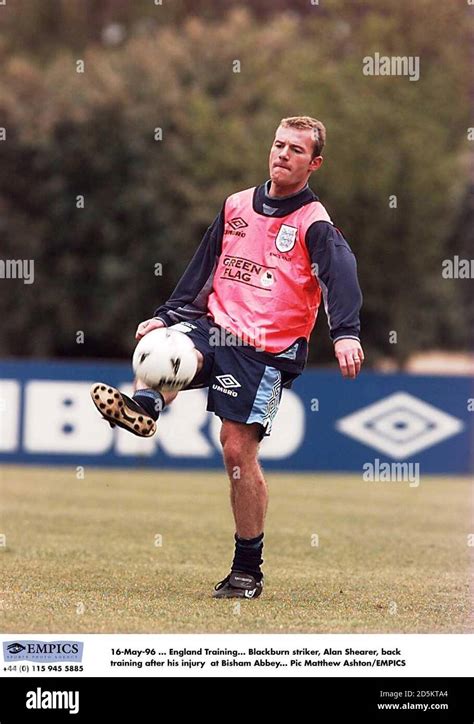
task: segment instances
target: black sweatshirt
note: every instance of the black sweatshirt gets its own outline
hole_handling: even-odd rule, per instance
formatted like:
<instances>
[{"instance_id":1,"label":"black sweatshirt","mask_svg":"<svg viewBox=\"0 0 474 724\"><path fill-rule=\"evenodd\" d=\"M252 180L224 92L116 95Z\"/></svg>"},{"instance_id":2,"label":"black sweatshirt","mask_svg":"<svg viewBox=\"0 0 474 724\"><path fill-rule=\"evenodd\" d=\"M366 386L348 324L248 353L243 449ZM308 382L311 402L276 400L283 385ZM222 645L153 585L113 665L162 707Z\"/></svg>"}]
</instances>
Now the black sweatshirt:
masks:
<instances>
[{"instance_id":1,"label":"black sweatshirt","mask_svg":"<svg viewBox=\"0 0 474 724\"><path fill-rule=\"evenodd\" d=\"M357 277L356 261L349 245L338 228L326 221L317 221L308 228L306 242L311 262L315 269L328 319L332 342L345 338L359 339L360 328L359 313L362 302L362 297ZM168 326L185 320L190 321L208 314L207 301L211 290L218 258L221 253L224 228L224 206L205 234L198 248L168 301L154 311L154 316L159 318ZM253 208L256 213L268 216L284 217L302 206L319 199L308 186L290 197L276 198L268 196L269 182L256 187L253 198ZM305 338L299 338L288 350L276 355L260 351L245 345L240 348L243 353L288 372L300 373L306 363L308 347Z\"/></svg>"}]
</instances>

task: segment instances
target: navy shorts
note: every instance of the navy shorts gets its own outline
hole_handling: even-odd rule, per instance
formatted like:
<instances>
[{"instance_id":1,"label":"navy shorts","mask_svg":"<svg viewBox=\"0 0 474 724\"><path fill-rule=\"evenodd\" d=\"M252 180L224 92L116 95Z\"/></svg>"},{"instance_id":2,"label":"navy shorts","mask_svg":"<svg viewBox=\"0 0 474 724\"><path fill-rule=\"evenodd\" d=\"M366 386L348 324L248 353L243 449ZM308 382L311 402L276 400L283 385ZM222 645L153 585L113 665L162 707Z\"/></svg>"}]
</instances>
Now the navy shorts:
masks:
<instances>
[{"instance_id":1,"label":"navy shorts","mask_svg":"<svg viewBox=\"0 0 474 724\"><path fill-rule=\"evenodd\" d=\"M226 419L248 424L257 423L261 425L260 439L270 434L273 421L278 409L283 387L288 385L299 375L293 375L254 359L245 354L235 338L235 344L228 344L229 334L206 316L196 320L181 322L169 327L185 333L191 338L197 350L201 352L204 358L203 366L186 389L209 388L207 402L207 410L213 412L222 419Z\"/></svg>"}]
</instances>

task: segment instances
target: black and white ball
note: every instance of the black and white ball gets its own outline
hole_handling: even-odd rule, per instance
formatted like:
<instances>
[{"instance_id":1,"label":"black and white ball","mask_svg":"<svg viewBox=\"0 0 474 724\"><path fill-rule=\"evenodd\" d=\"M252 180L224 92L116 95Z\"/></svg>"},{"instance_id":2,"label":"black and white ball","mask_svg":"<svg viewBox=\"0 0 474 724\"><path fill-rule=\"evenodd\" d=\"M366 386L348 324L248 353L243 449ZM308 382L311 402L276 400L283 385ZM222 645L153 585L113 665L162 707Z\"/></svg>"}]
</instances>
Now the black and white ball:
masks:
<instances>
[{"instance_id":1,"label":"black and white ball","mask_svg":"<svg viewBox=\"0 0 474 724\"><path fill-rule=\"evenodd\" d=\"M193 342L185 333L167 328L160 328L151 331L139 341L133 355L133 369L136 376L151 388L164 391L177 391L183 388L191 382L196 373L197 367L197 356Z\"/></svg>"}]
</instances>

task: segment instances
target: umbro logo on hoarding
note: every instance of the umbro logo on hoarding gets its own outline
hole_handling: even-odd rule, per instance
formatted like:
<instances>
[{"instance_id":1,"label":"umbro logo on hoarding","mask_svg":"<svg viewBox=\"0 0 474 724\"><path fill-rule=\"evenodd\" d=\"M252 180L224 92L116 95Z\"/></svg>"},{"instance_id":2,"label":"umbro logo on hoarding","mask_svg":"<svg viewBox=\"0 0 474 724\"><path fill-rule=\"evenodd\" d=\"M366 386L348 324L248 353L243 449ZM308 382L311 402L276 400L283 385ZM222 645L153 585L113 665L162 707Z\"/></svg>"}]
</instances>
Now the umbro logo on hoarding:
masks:
<instances>
[{"instance_id":1,"label":"umbro logo on hoarding","mask_svg":"<svg viewBox=\"0 0 474 724\"><path fill-rule=\"evenodd\" d=\"M461 420L408 393L399 392L391 395L338 420L335 426L340 432L393 458L399 460L431 447L460 432L465 425Z\"/></svg>"}]
</instances>

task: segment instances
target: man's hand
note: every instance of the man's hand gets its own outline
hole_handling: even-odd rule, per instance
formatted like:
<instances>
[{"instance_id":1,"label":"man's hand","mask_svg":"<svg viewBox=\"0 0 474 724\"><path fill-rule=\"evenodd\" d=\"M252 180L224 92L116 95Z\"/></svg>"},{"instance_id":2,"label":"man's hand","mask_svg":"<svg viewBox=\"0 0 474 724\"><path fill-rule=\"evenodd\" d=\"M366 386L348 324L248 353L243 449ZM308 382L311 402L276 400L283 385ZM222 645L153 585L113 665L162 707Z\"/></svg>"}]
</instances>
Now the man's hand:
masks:
<instances>
[{"instance_id":1,"label":"man's hand","mask_svg":"<svg viewBox=\"0 0 474 724\"><path fill-rule=\"evenodd\" d=\"M163 321L156 318L152 318L147 320L140 323L137 328L135 336L136 339L139 340L151 331L158 328L164 327L165 325Z\"/></svg>"},{"instance_id":2,"label":"man's hand","mask_svg":"<svg viewBox=\"0 0 474 724\"><path fill-rule=\"evenodd\" d=\"M360 371L364 358L364 354L360 342L354 339L347 338L336 341L334 347L335 351L335 355L339 363L340 369L343 376L349 378L354 379Z\"/></svg>"}]
</instances>

